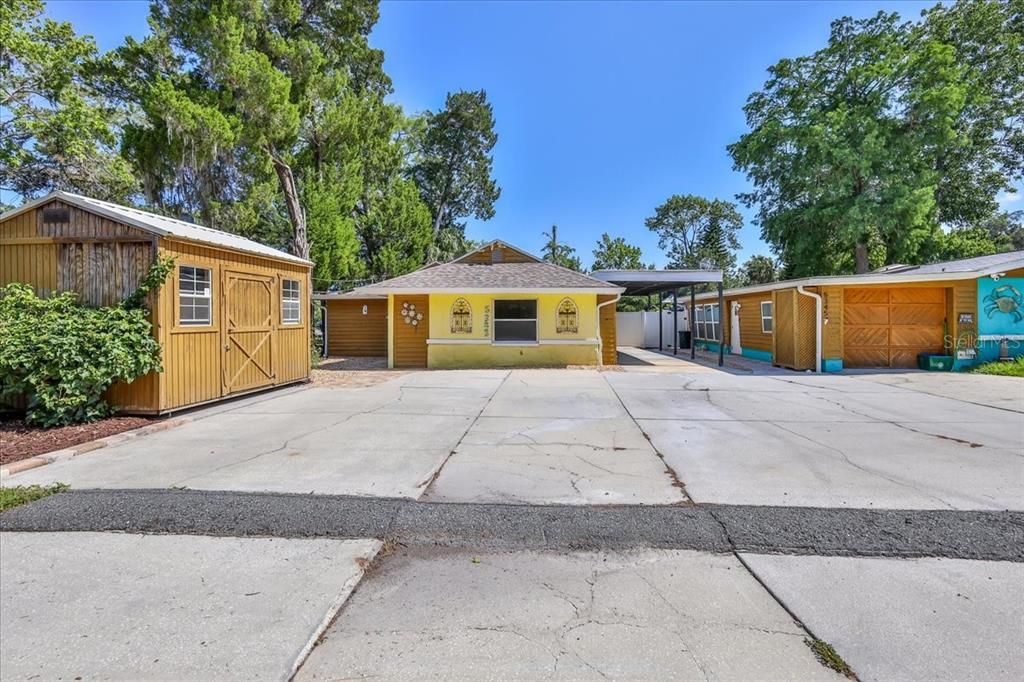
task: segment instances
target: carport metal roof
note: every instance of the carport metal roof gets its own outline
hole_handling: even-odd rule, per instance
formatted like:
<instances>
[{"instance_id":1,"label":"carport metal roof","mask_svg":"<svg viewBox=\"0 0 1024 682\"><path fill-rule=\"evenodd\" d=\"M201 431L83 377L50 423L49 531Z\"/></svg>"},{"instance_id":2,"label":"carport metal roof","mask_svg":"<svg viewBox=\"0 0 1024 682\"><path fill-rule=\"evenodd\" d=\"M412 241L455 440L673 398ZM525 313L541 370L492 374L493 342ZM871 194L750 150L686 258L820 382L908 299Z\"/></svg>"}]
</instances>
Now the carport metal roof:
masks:
<instances>
[{"instance_id":1,"label":"carport metal roof","mask_svg":"<svg viewBox=\"0 0 1024 682\"><path fill-rule=\"evenodd\" d=\"M710 270L691 269L687 270L600 270L592 272L590 277L624 288L624 295L645 295L673 291L688 285L703 283L721 283L723 279L723 270Z\"/></svg>"},{"instance_id":2,"label":"carport metal roof","mask_svg":"<svg viewBox=\"0 0 1024 682\"><path fill-rule=\"evenodd\" d=\"M658 294L661 301L665 292L672 292L673 310L678 311L677 298L679 289L688 285L692 310L695 297L694 284L711 283L716 284L720 311L724 310L723 285L723 270L690 269L688 270L600 270L591 273L591 277L624 288L623 295L634 295L638 296ZM678 312L673 317L673 355L678 355ZM724 366L724 343L719 335L718 350L718 366ZM663 325L659 324L659 351L663 349ZM691 336L690 347L691 360L695 358L696 343ZM719 334L721 333L721 321L719 321Z\"/></svg>"}]
</instances>

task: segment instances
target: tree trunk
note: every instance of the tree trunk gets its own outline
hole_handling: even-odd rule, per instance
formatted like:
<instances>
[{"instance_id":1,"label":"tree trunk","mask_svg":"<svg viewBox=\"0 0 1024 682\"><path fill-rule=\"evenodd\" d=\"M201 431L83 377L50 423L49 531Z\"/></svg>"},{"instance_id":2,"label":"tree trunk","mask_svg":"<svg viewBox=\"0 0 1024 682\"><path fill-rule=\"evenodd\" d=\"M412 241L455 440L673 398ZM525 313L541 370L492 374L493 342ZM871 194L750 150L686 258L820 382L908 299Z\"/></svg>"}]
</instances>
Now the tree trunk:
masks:
<instances>
[{"instance_id":1,"label":"tree trunk","mask_svg":"<svg viewBox=\"0 0 1024 682\"><path fill-rule=\"evenodd\" d=\"M864 242L857 242L854 248L855 270L856 274L861 274L869 272L869 260L868 245Z\"/></svg>"},{"instance_id":2,"label":"tree trunk","mask_svg":"<svg viewBox=\"0 0 1024 682\"><path fill-rule=\"evenodd\" d=\"M294 255L308 260L310 253L305 215L300 200L293 172L290 166L281 159L271 147L269 151L285 200L286 206L293 229L293 243L292 248Z\"/></svg>"}]
</instances>

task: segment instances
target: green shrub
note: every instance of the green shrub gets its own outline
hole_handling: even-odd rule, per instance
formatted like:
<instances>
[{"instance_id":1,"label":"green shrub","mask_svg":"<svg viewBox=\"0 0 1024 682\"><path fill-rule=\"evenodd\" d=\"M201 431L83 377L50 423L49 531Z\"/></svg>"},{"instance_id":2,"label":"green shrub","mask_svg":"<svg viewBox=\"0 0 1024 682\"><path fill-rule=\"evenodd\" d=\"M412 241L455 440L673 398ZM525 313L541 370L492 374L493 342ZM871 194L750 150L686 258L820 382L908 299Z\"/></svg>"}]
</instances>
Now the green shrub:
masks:
<instances>
[{"instance_id":1,"label":"green shrub","mask_svg":"<svg viewBox=\"0 0 1024 682\"><path fill-rule=\"evenodd\" d=\"M1024 377L1024 356L1020 356L1011 362L993 362L984 364L976 367L971 370L972 373L1018 377Z\"/></svg>"},{"instance_id":2,"label":"green shrub","mask_svg":"<svg viewBox=\"0 0 1024 682\"><path fill-rule=\"evenodd\" d=\"M0 488L0 512L24 504L55 494L69 490L69 486L62 483L55 483L48 486L33 485L29 486L7 486Z\"/></svg>"},{"instance_id":3,"label":"green shrub","mask_svg":"<svg viewBox=\"0 0 1024 682\"><path fill-rule=\"evenodd\" d=\"M116 381L129 382L152 371L161 371L159 345L153 335L147 312L141 305L150 291L158 287L173 266L172 259L161 259L154 264L137 291L118 305L97 308L79 304L76 293L66 292L47 298L39 298L28 285L17 283L0 288L0 401L21 395L27 400L26 423L42 426L56 426L95 420L111 413L111 408L102 398L104 391Z\"/></svg>"}]
</instances>

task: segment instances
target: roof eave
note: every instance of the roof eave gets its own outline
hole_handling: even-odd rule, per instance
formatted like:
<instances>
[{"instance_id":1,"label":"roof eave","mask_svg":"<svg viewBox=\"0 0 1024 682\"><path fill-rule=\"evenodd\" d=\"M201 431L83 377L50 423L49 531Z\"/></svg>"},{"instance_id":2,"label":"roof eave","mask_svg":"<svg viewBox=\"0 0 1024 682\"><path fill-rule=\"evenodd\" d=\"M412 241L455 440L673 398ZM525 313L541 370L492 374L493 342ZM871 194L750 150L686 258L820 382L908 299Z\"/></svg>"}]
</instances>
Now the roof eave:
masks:
<instances>
[{"instance_id":1,"label":"roof eave","mask_svg":"<svg viewBox=\"0 0 1024 682\"><path fill-rule=\"evenodd\" d=\"M441 294L534 294L571 293L620 294L626 290L621 287L610 286L602 287L427 287L375 287L371 285L364 288L363 292L367 294L418 295Z\"/></svg>"},{"instance_id":2,"label":"roof eave","mask_svg":"<svg viewBox=\"0 0 1024 682\"><path fill-rule=\"evenodd\" d=\"M848 275L816 277L788 280L762 285L729 289L724 291L724 296L736 296L762 293L801 286L832 286L896 284L935 281L954 281L969 280L1001 273L1005 271L1024 268L1024 258L1014 261L1009 261L998 265L970 271L915 274L872 273L861 275ZM704 292L695 296L697 300L717 299L717 292Z\"/></svg>"}]
</instances>

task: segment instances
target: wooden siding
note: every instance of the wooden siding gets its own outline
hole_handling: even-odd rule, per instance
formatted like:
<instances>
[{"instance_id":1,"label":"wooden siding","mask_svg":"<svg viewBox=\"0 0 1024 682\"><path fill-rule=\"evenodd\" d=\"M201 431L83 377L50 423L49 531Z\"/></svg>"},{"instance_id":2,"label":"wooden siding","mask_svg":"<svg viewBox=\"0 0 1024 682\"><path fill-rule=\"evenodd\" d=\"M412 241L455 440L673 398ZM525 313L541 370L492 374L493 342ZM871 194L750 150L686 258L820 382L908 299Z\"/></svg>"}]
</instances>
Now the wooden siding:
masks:
<instances>
[{"instance_id":1,"label":"wooden siding","mask_svg":"<svg viewBox=\"0 0 1024 682\"><path fill-rule=\"evenodd\" d=\"M489 264L493 262L492 251L500 251L500 262L511 263L517 263L534 262L534 259L515 250L503 247L497 247L495 248L482 250L469 255L461 262L477 264Z\"/></svg>"},{"instance_id":2,"label":"wooden siding","mask_svg":"<svg viewBox=\"0 0 1024 682\"><path fill-rule=\"evenodd\" d=\"M934 287L895 287L845 288L843 295L843 349L844 365L851 367L915 367L917 353L942 351L944 343L944 323L947 313L946 288Z\"/></svg>"},{"instance_id":3,"label":"wooden siding","mask_svg":"<svg viewBox=\"0 0 1024 682\"><path fill-rule=\"evenodd\" d=\"M616 311L616 305L609 304L600 308L599 324L602 347L602 365L617 365ZM597 304L615 300L616 295L597 295Z\"/></svg>"},{"instance_id":4,"label":"wooden siding","mask_svg":"<svg viewBox=\"0 0 1024 682\"><path fill-rule=\"evenodd\" d=\"M75 242L58 244L57 287L59 291L77 291L82 302L94 306L110 306L122 300L136 289L152 263L153 243L148 242Z\"/></svg>"},{"instance_id":5,"label":"wooden siding","mask_svg":"<svg viewBox=\"0 0 1024 682\"><path fill-rule=\"evenodd\" d=\"M393 300L393 306L391 311L393 335L393 362L395 368L423 368L427 366L427 340L430 326L429 321L429 297L425 295L394 295ZM402 309L404 303L415 305L417 312L422 312L424 318L416 325L408 324L403 320Z\"/></svg>"},{"instance_id":6,"label":"wooden siding","mask_svg":"<svg viewBox=\"0 0 1024 682\"><path fill-rule=\"evenodd\" d=\"M387 301L383 299L338 299L325 301L328 355L345 357L378 356L387 356ZM367 313L363 314L364 305Z\"/></svg>"},{"instance_id":7,"label":"wooden siding","mask_svg":"<svg viewBox=\"0 0 1024 682\"><path fill-rule=\"evenodd\" d=\"M109 239L121 237L133 237L138 239L149 240L153 238L152 233L108 219L104 217L56 200L37 207L34 211L37 228L37 236L79 240L98 239ZM52 223L44 222L44 209L60 208L67 209L69 213L69 221L65 223ZM30 215L32 211L22 215Z\"/></svg>"},{"instance_id":8,"label":"wooden siding","mask_svg":"<svg viewBox=\"0 0 1024 682\"><path fill-rule=\"evenodd\" d=\"M823 337L822 348L823 358L841 358L843 354L843 329L844 323L843 306L844 296L842 287L824 287L816 291L822 295L823 303Z\"/></svg>"},{"instance_id":9,"label":"wooden siding","mask_svg":"<svg viewBox=\"0 0 1024 682\"><path fill-rule=\"evenodd\" d=\"M726 297L726 308L727 314L720 315L723 325L723 332L726 345L732 345L732 335L731 312L733 302L739 302L741 306L739 313L740 331L740 348L771 352L772 348L772 333L766 333L762 332L762 326L760 305L762 301L772 302L771 292L766 293L732 297Z\"/></svg>"},{"instance_id":10,"label":"wooden siding","mask_svg":"<svg viewBox=\"0 0 1024 682\"><path fill-rule=\"evenodd\" d=\"M161 255L174 256L177 266L160 293L160 333L164 350L164 372L160 382L160 409L164 411L213 400L235 393L308 378L310 367L309 312L309 269L304 265L272 260L246 254L164 238L161 242ZM212 293L212 324L208 326L185 326L178 323L178 274L180 265L211 269ZM301 287L300 325L281 324L281 279L299 280ZM229 285L240 277L263 289L261 296L248 296ZM228 322L226 318L227 305L232 307L234 322ZM247 352L256 356L247 360ZM273 376L267 377L261 367Z\"/></svg>"},{"instance_id":11,"label":"wooden siding","mask_svg":"<svg viewBox=\"0 0 1024 682\"><path fill-rule=\"evenodd\" d=\"M47 296L57 289L57 245L50 243L38 243L36 244L0 244L0 286L17 282L25 283L31 285L39 296Z\"/></svg>"}]
</instances>

